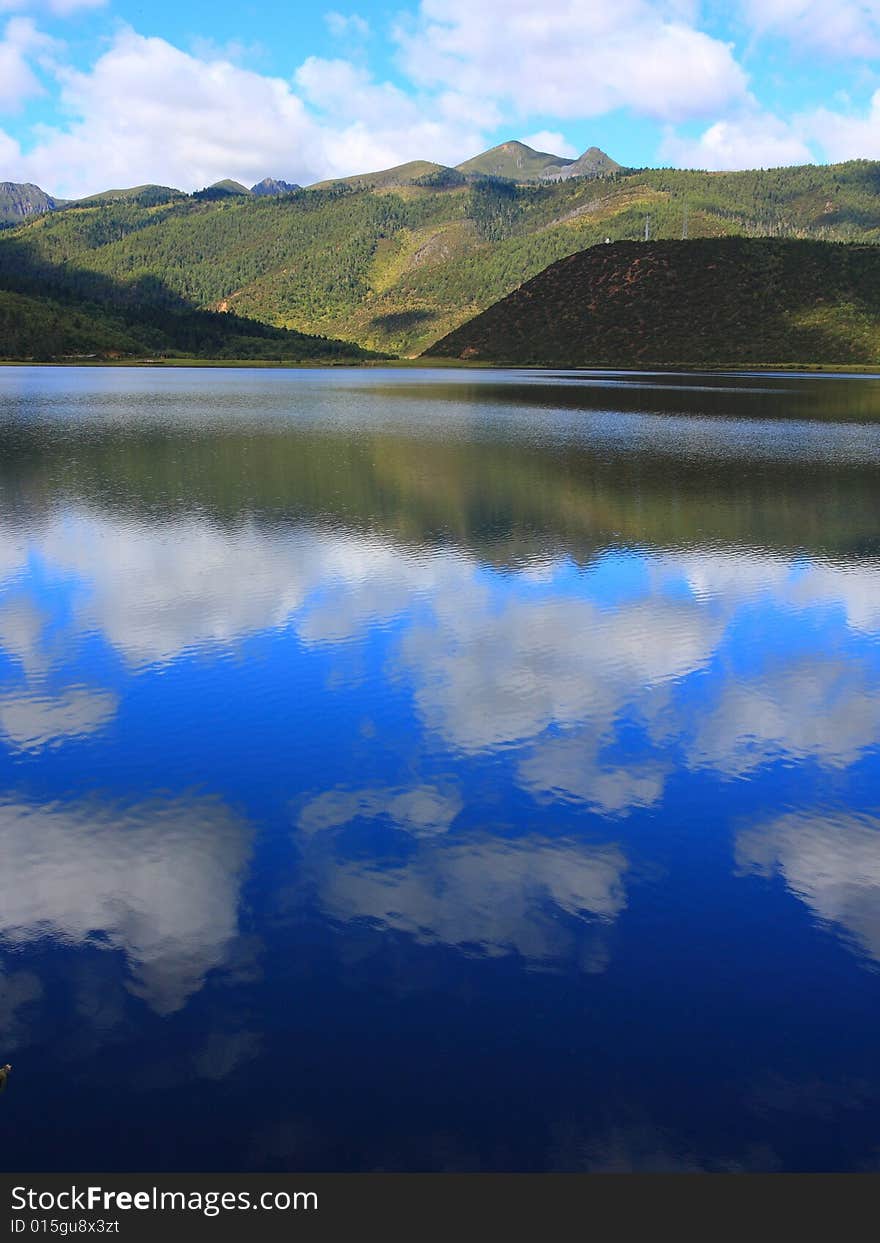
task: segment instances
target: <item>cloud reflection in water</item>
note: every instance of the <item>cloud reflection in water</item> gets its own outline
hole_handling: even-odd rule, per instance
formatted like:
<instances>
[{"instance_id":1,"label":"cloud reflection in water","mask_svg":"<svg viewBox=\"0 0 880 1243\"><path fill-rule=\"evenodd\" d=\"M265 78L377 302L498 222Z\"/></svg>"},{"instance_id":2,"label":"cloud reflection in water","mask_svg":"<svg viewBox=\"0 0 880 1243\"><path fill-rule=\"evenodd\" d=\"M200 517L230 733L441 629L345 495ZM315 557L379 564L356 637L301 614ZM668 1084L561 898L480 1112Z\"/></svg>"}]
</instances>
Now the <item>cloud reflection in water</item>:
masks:
<instances>
[{"instance_id":1,"label":"cloud reflection in water","mask_svg":"<svg viewBox=\"0 0 880 1243\"><path fill-rule=\"evenodd\" d=\"M79 803L41 804L5 800L0 806L0 852L5 862L0 874L0 946L16 949L48 937L66 945L90 945L123 951L130 971L129 990L162 1015L178 1010L202 986L206 973L222 964L238 933L239 891L251 851L251 828L217 800L204 797L157 799L124 807L95 799Z\"/></svg>"}]
</instances>

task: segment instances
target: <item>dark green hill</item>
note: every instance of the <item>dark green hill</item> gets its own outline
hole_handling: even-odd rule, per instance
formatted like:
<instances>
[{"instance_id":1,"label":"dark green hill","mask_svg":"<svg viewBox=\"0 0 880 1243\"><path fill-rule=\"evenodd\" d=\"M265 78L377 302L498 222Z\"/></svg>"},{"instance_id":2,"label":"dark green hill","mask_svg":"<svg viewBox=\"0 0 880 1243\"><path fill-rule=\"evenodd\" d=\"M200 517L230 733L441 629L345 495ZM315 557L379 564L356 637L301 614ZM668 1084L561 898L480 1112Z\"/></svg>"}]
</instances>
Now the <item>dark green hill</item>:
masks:
<instances>
[{"instance_id":1,"label":"dark green hill","mask_svg":"<svg viewBox=\"0 0 880 1243\"><path fill-rule=\"evenodd\" d=\"M283 362L322 362L359 361L367 355L358 347L345 342L300 334L231 315L198 311L182 304L160 305L124 301L114 297L113 290L95 291L93 298L73 298L62 288L56 289L56 297L0 289L0 360L50 361L67 358L184 357L224 360L267 360Z\"/></svg>"},{"instance_id":2,"label":"dark green hill","mask_svg":"<svg viewBox=\"0 0 880 1243\"><path fill-rule=\"evenodd\" d=\"M600 245L558 261L516 291L430 347L425 356L471 359L519 365L594 366L785 364L880 364L880 247L769 239L726 238Z\"/></svg>"},{"instance_id":3,"label":"dark green hill","mask_svg":"<svg viewBox=\"0 0 880 1243\"><path fill-rule=\"evenodd\" d=\"M399 188L416 184L422 179L444 171L444 166L428 161L417 160L389 168L373 172L326 180L316 183L309 188L316 191L332 188L338 188L378 190L393 188Z\"/></svg>"},{"instance_id":4,"label":"dark green hill","mask_svg":"<svg viewBox=\"0 0 880 1243\"><path fill-rule=\"evenodd\" d=\"M880 242L880 163L859 161L838 165L733 173L705 173L670 170L623 171L521 185L421 162L283 196L214 192L153 202L139 199L69 206L0 232L0 288L100 301L109 287L117 297L165 305L177 301L202 310L229 310L273 326L352 340L370 349L415 355L558 260L611 237L615 241L640 239L648 215L653 238L681 238L686 216L690 237L763 236L862 242Z\"/></svg>"},{"instance_id":5,"label":"dark green hill","mask_svg":"<svg viewBox=\"0 0 880 1243\"><path fill-rule=\"evenodd\" d=\"M182 191L169 187L152 184L145 184L133 187L107 190L77 201L76 205L85 206L115 203L131 203L148 207L183 199L187 197Z\"/></svg>"}]
</instances>

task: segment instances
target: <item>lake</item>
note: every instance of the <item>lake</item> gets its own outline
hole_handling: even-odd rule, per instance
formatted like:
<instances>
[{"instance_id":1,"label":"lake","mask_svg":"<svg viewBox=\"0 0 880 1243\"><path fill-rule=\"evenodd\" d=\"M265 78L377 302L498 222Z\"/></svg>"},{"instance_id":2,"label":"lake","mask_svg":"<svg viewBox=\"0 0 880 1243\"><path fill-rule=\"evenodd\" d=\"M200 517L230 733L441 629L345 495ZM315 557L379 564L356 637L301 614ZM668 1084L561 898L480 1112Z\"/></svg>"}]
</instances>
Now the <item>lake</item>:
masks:
<instances>
[{"instance_id":1,"label":"lake","mask_svg":"<svg viewBox=\"0 0 880 1243\"><path fill-rule=\"evenodd\" d=\"M4 1163L9 1170L614 1170L805 1171L879 1168L880 1141L880 381L868 377L361 369L297 370L0 368L0 1060L14 1064L0 1107Z\"/></svg>"}]
</instances>

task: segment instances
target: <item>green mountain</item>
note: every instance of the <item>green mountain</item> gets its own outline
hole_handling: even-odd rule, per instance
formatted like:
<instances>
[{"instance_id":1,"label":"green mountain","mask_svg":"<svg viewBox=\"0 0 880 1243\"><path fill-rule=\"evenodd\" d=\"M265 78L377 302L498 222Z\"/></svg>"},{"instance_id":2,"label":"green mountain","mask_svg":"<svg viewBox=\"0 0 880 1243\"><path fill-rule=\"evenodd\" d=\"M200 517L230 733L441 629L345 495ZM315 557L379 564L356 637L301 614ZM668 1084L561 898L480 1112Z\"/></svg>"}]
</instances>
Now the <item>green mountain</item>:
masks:
<instances>
[{"instance_id":1,"label":"green mountain","mask_svg":"<svg viewBox=\"0 0 880 1243\"><path fill-rule=\"evenodd\" d=\"M469 177L490 177L513 181L518 184L563 180L575 177L598 178L622 171L622 166L597 147L591 147L576 160L561 157L545 152L540 152L518 141L508 141L456 166L457 171Z\"/></svg>"},{"instance_id":2,"label":"green mountain","mask_svg":"<svg viewBox=\"0 0 880 1243\"><path fill-rule=\"evenodd\" d=\"M360 361L368 355L358 347L342 341L310 336L231 316L185 308L116 306L109 297L97 302L66 297L31 296L0 289L0 360L56 361L61 359L151 357L327 363Z\"/></svg>"},{"instance_id":3,"label":"green mountain","mask_svg":"<svg viewBox=\"0 0 880 1243\"><path fill-rule=\"evenodd\" d=\"M191 198L201 201L221 201L233 197L250 197L252 193L247 187L236 181L229 179L224 179L194 193Z\"/></svg>"},{"instance_id":4,"label":"green mountain","mask_svg":"<svg viewBox=\"0 0 880 1243\"><path fill-rule=\"evenodd\" d=\"M54 198L37 186L29 183L0 182L0 226L19 223L26 218L53 210L63 205L63 201Z\"/></svg>"},{"instance_id":5,"label":"green mountain","mask_svg":"<svg viewBox=\"0 0 880 1243\"><path fill-rule=\"evenodd\" d=\"M518 182L538 181L550 170L559 171L572 165L575 161L543 152L539 152L518 141L507 141L456 166L463 174L502 178Z\"/></svg>"},{"instance_id":6,"label":"green mountain","mask_svg":"<svg viewBox=\"0 0 880 1243\"><path fill-rule=\"evenodd\" d=\"M622 166L597 147L589 147L578 159L566 163L560 167L548 166L541 174L541 178L547 180L562 180L574 177L605 177L622 171Z\"/></svg>"},{"instance_id":7,"label":"green mountain","mask_svg":"<svg viewBox=\"0 0 880 1243\"><path fill-rule=\"evenodd\" d=\"M627 170L519 184L422 162L280 196L225 191L223 187L162 201L92 201L34 217L0 232L0 290L101 303L103 299L231 312L269 325L353 341L371 350L415 355L501 299L554 262L605 240L634 241L644 237L646 222L654 239L689 237L764 236L868 243L880 241L880 162L856 161L839 165L728 173L669 170ZM558 163L563 172L577 163Z\"/></svg>"},{"instance_id":8,"label":"green mountain","mask_svg":"<svg viewBox=\"0 0 880 1243\"><path fill-rule=\"evenodd\" d=\"M115 203L134 203L144 206L153 206L187 197L182 191L169 187L152 184L145 184L133 187L107 190L77 201L76 204L82 206ZM62 206L70 206L68 202Z\"/></svg>"},{"instance_id":9,"label":"green mountain","mask_svg":"<svg viewBox=\"0 0 880 1243\"><path fill-rule=\"evenodd\" d=\"M558 261L499 302L430 347L425 356L473 359L518 365L576 366L715 365L800 363L873 364L880 362L880 247L794 240L727 238L600 245Z\"/></svg>"},{"instance_id":10,"label":"green mountain","mask_svg":"<svg viewBox=\"0 0 880 1243\"><path fill-rule=\"evenodd\" d=\"M404 164L375 172L328 180L316 183L309 189L318 190L330 188L338 188L379 190L409 186L417 184L423 179L447 171L444 166L428 161L411 161Z\"/></svg>"}]
</instances>

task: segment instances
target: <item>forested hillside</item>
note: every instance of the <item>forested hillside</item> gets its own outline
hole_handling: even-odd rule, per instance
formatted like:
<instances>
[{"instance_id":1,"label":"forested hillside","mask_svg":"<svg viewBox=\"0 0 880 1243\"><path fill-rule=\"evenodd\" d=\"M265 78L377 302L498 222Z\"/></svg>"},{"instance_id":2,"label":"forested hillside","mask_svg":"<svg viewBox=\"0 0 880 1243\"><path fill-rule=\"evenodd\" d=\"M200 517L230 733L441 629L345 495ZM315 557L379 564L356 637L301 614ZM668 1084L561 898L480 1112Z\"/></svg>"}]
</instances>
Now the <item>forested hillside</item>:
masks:
<instances>
[{"instance_id":1,"label":"forested hillside","mask_svg":"<svg viewBox=\"0 0 880 1243\"><path fill-rule=\"evenodd\" d=\"M0 290L0 360L54 361L60 359L158 356L220 360L258 360L284 362L356 362L372 355L348 342L298 333L238 317L189 309L119 307L85 300L59 300L43 296L31 296Z\"/></svg>"},{"instance_id":2,"label":"forested hillside","mask_svg":"<svg viewBox=\"0 0 880 1243\"><path fill-rule=\"evenodd\" d=\"M133 197L72 206L0 233L0 288L23 294L124 305L186 306L241 314L268 324L355 341L372 349L415 355L559 259L604 240L652 239L736 235L872 242L880 240L880 163L858 161L840 165L732 173L641 170L531 184L468 175L435 165L420 164L269 198L251 193L185 196L151 186Z\"/></svg>"},{"instance_id":3,"label":"forested hillside","mask_svg":"<svg viewBox=\"0 0 880 1243\"><path fill-rule=\"evenodd\" d=\"M600 245L559 261L490 308L433 345L427 355L518 365L586 366L783 364L787 363L880 364L880 246L771 239L724 238Z\"/></svg>"}]
</instances>

